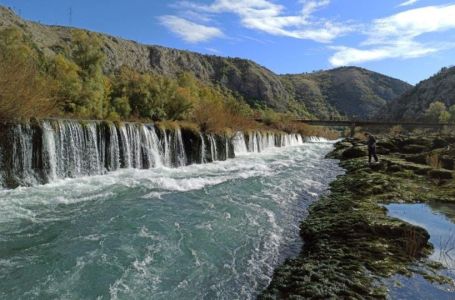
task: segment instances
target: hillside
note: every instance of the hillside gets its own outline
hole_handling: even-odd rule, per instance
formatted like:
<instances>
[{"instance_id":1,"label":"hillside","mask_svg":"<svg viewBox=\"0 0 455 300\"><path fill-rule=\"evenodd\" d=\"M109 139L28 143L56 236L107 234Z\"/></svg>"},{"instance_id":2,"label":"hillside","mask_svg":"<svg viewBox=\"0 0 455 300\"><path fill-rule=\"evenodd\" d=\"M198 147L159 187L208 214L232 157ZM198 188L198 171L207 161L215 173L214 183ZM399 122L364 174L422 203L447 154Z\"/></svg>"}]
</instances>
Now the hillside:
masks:
<instances>
[{"instance_id":1,"label":"hillside","mask_svg":"<svg viewBox=\"0 0 455 300\"><path fill-rule=\"evenodd\" d=\"M455 104L455 67L441 69L441 71L428 79L421 82L401 97L389 103L385 108L381 110L378 116L380 118L398 120L415 120L421 119L432 102L438 101L444 102L448 108L449 107Z\"/></svg>"},{"instance_id":2,"label":"hillside","mask_svg":"<svg viewBox=\"0 0 455 300\"><path fill-rule=\"evenodd\" d=\"M299 75L279 75L250 60L207 55L157 46L143 45L138 43L99 33L89 33L99 37L102 42L102 50L107 56L103 71L108 74L117 70L122 66L128 66L140 72L148 72L175 78L180 72L191 72L199 79L205 82L223 86L242 98L252 106L269 107L280 112L293 112L302 116L312 115L319 118L338 118L343 115L364 118L376 113L379 108L390 100L399 96L412 86L399 80L359 68L352 67ZM0 28L15 27L21 30L45 56L52 56L60 52L72 43L72 28L43 25L21 19L9 9L0 6Z\"/></svg>"},{"instance_id":3,"label":"hillside","mask_svg":"<svg viewBox=\"0 0 455 300\"><path fill-rule=\"evenodd\" d=\"M347 116L357 118L366 118L374 116L380 109L390 101L398 97L411 88L408 83L374 72L365 69L354 67L342 67L331 70L307 74L295 75L287 75L283 76L284 80L289 82L290 92L297 99L301 99L307 106L310 112L315 113L329 113L337 111ZM312 101L305 101L310 98Z\"/></svg>"}]
</instances>

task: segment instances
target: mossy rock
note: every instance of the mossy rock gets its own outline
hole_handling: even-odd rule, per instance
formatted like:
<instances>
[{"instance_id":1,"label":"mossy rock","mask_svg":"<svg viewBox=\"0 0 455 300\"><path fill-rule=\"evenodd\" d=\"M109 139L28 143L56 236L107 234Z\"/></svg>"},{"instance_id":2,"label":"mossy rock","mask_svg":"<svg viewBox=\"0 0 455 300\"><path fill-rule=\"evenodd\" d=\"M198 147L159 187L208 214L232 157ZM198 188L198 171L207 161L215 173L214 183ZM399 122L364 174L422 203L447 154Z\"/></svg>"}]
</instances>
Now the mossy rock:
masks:
<instances>
[{"instance_id":1,"label":"mossy rock","mask_svg":"<svg viewBox=\"0 0 455 300\"><path fill-rule=\"evenodd\" d=\"M356 147L358 146L349 148L344 151L343 150L342 157L345 159L350 159L364 157L368 155L368 153L365 147Z\"/></svg>"},{"instance_id":2,"label":"mossy rock","mask_svg":"<svg viewBox=\"0 0 455 300\"><path fill-rule=\"evenodd\" d=\"M449 180L454 178L453 176L453 172L447 170L441 169L434 169L428 172L428 176L433 179L445 180Z\"/></svg>"},{"instance_id":3,"label":"mossy rock","mask_svg":"<svg viewBox=\"0 0 455 300\"><path fill-rule=\"evenodd\" d=\"M417 154L407 155L404 157L406 161L412 162L418 164L426 164L427 162L427 154L423 153L425 154Z\"/></svg>"},{"instance_id":4,"label":"mossy rock","mask_svg":"<svg viewBox=\"0 0 455 300\"><path fill-rule=\"evenodd\" d=\"M395 164L394 164L390 165L389 165L387 169L388 172L393 172L391 173L400 172L404 169L399 165Z\"/></svg>"},{"instance_id":5,"label":"mossy rock","mask_svg":"<svg viewBox=\"0 0 455 300\"><path fill-rule=\"evenodd\" d=\"M447 139L439 138L435 138L433 141L432 149L438 149L447 147L450 144L448 140L447 142Z\"/></svg>"},{"instance_id":6,"label":"mossy rock","mask_svg":"<svg viewBox=\"0 0 455 300\"><path fill-rule=\"evenodd\" d=\"M440 159L441 167L448 170L455 170L455 159L452 157L446 156L446 155L441 158Z\"/></svg>"},{"instance_id":7,"label":"mossy rock","mask_svg":"<svg viewBox=\"0 0 455 300\"><path fill-rule=\"evenodd\" d=\"M402 148L401 147L401 152L407 154L418 154L429 151L429 147L427 146L415 144L409 144L411 145L407 145Z\"/></svg>"},{"instance_id":8,"label":"mossy rock","mask_svg":"<svg viewBox=\"0 0 455 300\"><path fill-rule=\"evenodd\" d=\"M389 140L383 140L385 141L381 141L377 142L378 151L380 149L386 149L390 151L388 152L392 152L397 151L397 147L393 141Z\"/></svg>"},{"instance_id":9,"label":"mossy rock","mask_svg":"<svg viewBox=\"0 0 455 300\"><path fill-rule=\"evenodd\" d=\"M391 153L391 150L383 147L378 146L377 149L377 154L382 155L387 155Z\"/></svg>"}]
</instances>

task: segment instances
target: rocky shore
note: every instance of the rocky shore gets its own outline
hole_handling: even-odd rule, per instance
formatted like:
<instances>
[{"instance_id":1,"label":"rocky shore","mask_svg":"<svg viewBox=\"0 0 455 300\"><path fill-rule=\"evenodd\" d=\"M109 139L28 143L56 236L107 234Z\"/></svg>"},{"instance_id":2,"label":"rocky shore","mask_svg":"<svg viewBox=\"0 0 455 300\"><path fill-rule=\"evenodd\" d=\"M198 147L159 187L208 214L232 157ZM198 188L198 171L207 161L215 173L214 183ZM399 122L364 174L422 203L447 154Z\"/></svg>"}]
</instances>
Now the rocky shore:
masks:
<instances>
[{"instance_id":1,"label":"rocky shore","mask_svg":"<svg viewBox=\"0 0 455 300\"><path fill-rule=\"evenodd\" d=\"M449 279L439 275L438 271L442 266L427 259L433 248L429 241L429 235L424 229L388 216L384 204L395 203L411 203L433 201L455 202L454 162L455 158L455 136L380 136L378 146L380 164L369 166L366 159L367 149L363 141L356 139L348 139L336 144L335 149L329 156L340 160L341 165L347 172L331 184L331 193L314 204L310 209L309 217L301 223L301 236L305 243L299 256L288 260L276 270L272 282L259 298L266 299L289 298L293 299L308 298L369 298L374 299L387 297L388 289L382 283L384 278L397 274L408 275L418 273L428 280L437 283L449 283Z\"/></svg>"}]
</instances>

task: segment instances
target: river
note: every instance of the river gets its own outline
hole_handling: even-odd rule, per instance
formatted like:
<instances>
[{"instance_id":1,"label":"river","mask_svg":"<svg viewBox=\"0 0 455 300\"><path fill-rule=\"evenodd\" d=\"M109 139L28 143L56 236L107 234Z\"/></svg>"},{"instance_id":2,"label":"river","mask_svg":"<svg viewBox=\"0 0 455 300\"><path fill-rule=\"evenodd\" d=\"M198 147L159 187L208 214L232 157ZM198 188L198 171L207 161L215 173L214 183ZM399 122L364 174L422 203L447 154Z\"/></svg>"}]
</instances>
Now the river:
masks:
<instances>
[{"instance_id":1,"label":"river","mask_svg":"<svg viewBox=\"0 0 455 300\"><path fill-rule=\"evenodd\" d=\"M244 153L233 159L208 164L171 168L161 167L148 170L123 169L103 175L70 179L60 179L49 184L0 191L0 299L254 299L269 283L275 267L286 258L297 254L301 246L298 225L305 216L309 205L328 190L328 184L343 171L334 160L323 159L332 148L332 144L322 142L282 148L273 148L260 153Z\"/></svg>"}]
</instances>

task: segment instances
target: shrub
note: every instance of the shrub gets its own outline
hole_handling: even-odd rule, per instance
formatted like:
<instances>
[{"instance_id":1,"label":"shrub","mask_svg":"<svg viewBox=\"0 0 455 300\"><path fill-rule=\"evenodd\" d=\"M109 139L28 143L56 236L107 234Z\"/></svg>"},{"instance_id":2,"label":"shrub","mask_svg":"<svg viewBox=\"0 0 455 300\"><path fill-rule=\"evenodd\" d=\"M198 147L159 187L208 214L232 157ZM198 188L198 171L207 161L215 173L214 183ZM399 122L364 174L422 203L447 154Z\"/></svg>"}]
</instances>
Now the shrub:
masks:
<instances>
[{"instance_id":1,"label":"shrub","mask_svg":"<svg viewBox=\"0 0 455 300\"><path fill-rule=\"evenodd\" d=\"M54 113L55 102L51 94L54 89L54 83L40 71L38 56L17 30L12 29L0 30L0 119L12 119L38 117L48 116Z\"/></svg>"},{"instance_id":2,"label":"shrub","mask_svg":"<svg viewBox=\"0 0 455 300\"><path fill-rule=\"evenodd\" d=\"M431 103L428 109L426 110L425 115L426 120L432 122L439 122L447 117L447 110L446 105L442 102L438 101L434 101L436 102Z\"/></svg>"}]
</instances>

